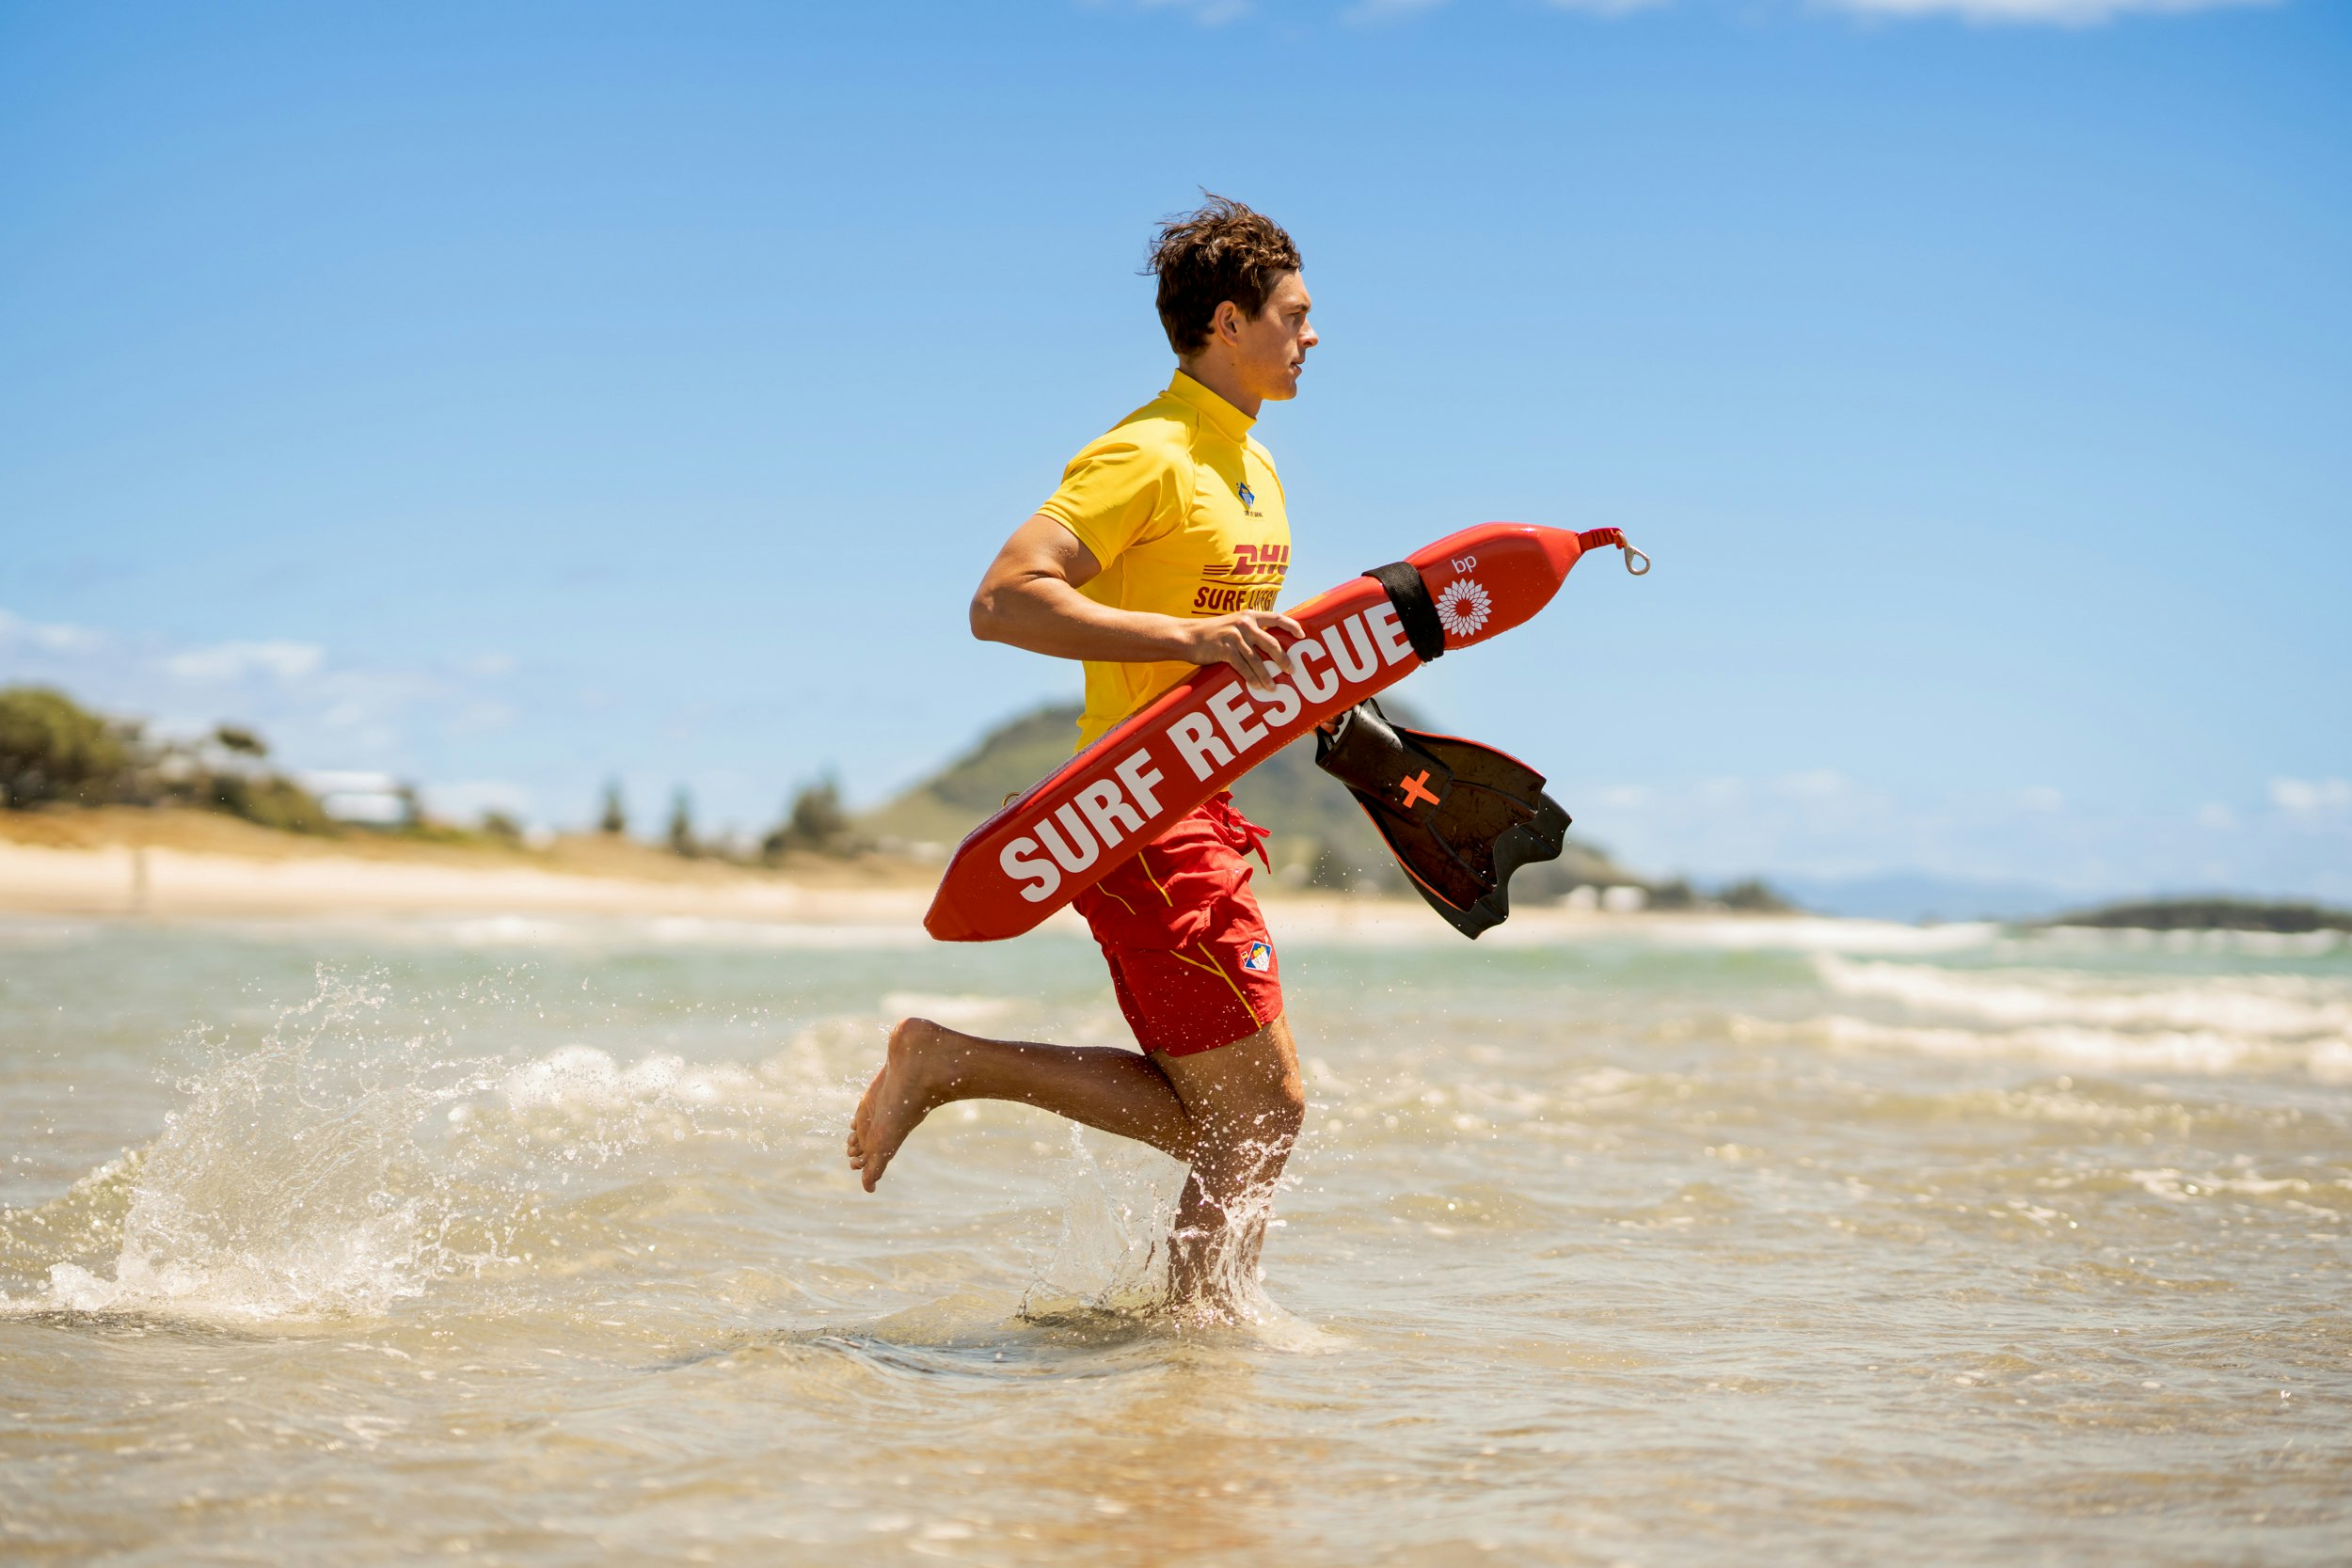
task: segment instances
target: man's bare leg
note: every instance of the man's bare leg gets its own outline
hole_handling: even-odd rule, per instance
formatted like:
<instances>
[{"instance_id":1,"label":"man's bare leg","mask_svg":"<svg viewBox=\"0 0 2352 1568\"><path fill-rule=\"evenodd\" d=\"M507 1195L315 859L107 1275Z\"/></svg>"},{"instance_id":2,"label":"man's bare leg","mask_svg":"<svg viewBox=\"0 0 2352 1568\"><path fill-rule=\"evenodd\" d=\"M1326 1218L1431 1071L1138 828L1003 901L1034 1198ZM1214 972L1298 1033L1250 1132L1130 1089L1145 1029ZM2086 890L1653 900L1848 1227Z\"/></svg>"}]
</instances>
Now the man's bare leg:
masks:
<instances>
[{"instance_id":1,"label":"man's bare leg","mask_svg":"<svg viewBox=\"0 0 2352 1568\"><path fill-rule=\"evenodd\" d=\"M1262 1248L1271 1195L1303 1124L1305 1094L1287 1022L1279 1018L1269 1025L1223 1049L1179 1057L1154 1056L1190 1117L1193 1144L1192 1164L1170 1239L1169 1297L1172 1303L1219 1302L1229 1289L1254 1273Z\"/></svg>"},{"instance_id":2,"label":"man's bare leg","mask_svg":"<svg viewBox=\"0 0 2352 1568\"><path fill-rule=\"evenodd\" d=\"M1037 1106L1090 1127L1144 1142L1191 1165L1170 1240L1170 1300L1184 1303L1220 1295L1219 1283L1253 1271L1263 1243L1266 1198L1284 1166L1303 1120L1305 1099L1291 1033L1281 1019L1221 1049L1184 1056L1144 1055L1118 1048L1075 1048L980 1038L920 1019L906 1020L894 1030L887 1056L858 1106L847 1145L849 1162L872 1192L903 1141L932 1109L967 1098L1005 1099Z\"/></svg>"},{"instance_id":3,"label":"man's bare leg","mask_svg":"<svg viewBox=\"0 0 2352 1568\"><path fill-rule=\"evenodd\" d=\"M907 1019L893 1031L884 1066L876 1073L855 1114L848 1141L849 1163L871 1193L907 1135L935 1108L965 1099L1000 1099L1031 1104L1096 1129L1145 1142L1182 1161L1193 1159L1190 1116L1168 1077L1152 1058L1119 1048L1078 1048L980 1038L920 1019Z\"/></svg>"}]
</instances>

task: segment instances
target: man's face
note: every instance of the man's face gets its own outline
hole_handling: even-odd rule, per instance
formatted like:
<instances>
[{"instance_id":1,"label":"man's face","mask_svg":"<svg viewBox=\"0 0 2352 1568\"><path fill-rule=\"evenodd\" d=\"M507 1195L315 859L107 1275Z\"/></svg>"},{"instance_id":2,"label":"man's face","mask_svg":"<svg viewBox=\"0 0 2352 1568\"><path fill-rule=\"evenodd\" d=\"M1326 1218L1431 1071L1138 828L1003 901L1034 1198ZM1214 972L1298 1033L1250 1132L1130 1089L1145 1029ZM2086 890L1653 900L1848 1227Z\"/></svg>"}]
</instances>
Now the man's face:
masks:
<instances>
[{"instance_id":1,"label":"man's face","mask_svg":"<svg viewBox=\"0 0 2352 1568\"><path fill-rule=\"evenodd\" d=\"M1320 341L1309 320L1311 300L1297 272L1286 274L1270 293L1264 308L1255 316L1239 318L1235 359L1249 391L1263 401L1285 401L1295 397L1306 353Z\"/></svg>"}]
</instances>

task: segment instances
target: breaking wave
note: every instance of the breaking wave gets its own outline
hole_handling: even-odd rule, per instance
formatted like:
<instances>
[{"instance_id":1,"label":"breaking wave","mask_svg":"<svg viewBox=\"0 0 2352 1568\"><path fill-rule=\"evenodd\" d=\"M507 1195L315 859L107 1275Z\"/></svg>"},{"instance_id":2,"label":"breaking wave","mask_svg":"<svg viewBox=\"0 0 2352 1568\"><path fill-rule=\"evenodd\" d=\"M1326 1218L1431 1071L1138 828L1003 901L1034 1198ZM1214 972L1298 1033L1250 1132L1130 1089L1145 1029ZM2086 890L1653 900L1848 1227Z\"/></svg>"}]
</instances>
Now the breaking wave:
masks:
<instances>
[{"instance_id":1,"label":"breaking wave","mask_svg":"<svg viewBox=\"0 0 2352 1568\"><path fill-rule=\"evenodd\" d=\"M2342 982L2293 975L2238 975L2199 978L2168 977L2136 984L2091 973L2031 969L1965 971L1925 965L1863 961L1824 954L1813 960L1824 986L1838 995L1888 998L1915 1009L1974 1017L2003 1024L2076 1023L2114 1029L2209 1030L2235 1037L2292 1039L2352 1035L2352 989Z\"/></svg>"},{"instance_id":2,"label":"breaking wave","mask_svg":"<svg viewBox=\"0 0 2352 1568\"><path fill-rule=\"evenodd\" d=\"M1898 1016L1886 1019L1840 1010L1793 1022L1741 1017L1733 1022L1734 1037L1748 1041L1802 1040L1841 1050L1893 1049L1957 1058L2004 1056L2034 1060L2071 1069L2161 1071L2220 1074L2248 1071L2303 1073L2322 1083L2352 1082L2352 985L2342 980L2290 974L2178 975L2145 976L2036 968L1962 969L1819 954L1811 961L1826 990L1854 1003L1890 1003Z\"/></svg>"}]
</instances>

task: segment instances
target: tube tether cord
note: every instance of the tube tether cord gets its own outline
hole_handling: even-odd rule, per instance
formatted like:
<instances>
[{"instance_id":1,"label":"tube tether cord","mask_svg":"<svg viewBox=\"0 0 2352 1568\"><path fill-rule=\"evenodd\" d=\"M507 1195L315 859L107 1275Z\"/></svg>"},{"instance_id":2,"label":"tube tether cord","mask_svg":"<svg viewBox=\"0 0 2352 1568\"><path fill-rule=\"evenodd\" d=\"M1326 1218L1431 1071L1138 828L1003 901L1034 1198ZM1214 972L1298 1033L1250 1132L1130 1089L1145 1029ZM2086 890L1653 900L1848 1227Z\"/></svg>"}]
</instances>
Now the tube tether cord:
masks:
<instances>
[{"instance_id":1,"label":"tube tether cord","mask_svg":"<svg viewBox=\"0 0 2352 1568\"><path fill-rule=\"evenodd\" d=\"M1588 552L1599 547L1613 546L1623 551L1627 570L1633 576L1645 575L1650 568L1649 558L1627 540L1621 529L1610 527L1581 531L1577 535L1581 552Z\"/></svg>"},{"instance_id":2,"label":"tube tether cord","mask_svg":"<svg viewBox=\"0 0 2352 1568\"><path fill-rule=\"evenodd\" d=\"M1384 588L1416 655L1424 662L1436 659L1445 653L1444 632L1426 584L1419 570L1408 562L1397 562L1370 569L1360 575L1372 578Z\"/></svg>"}]
</instances>

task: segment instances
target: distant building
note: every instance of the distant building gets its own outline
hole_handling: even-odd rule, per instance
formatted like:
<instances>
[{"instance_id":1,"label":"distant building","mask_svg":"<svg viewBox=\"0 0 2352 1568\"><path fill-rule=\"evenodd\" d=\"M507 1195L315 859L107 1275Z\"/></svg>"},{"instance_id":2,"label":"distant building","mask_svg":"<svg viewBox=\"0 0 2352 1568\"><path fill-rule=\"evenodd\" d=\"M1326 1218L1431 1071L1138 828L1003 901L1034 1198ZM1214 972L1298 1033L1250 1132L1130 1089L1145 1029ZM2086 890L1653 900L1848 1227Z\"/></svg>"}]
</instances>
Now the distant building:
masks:
<instances>
[{"instance_id":1,"label":"distant building","mask_svg":"<svg viewBox=\"0 0 2352 1568\"><path fill-rule=\"evenodd\" d=\"M398 826L409 817L409 803L397 778L378 771L322 770L301 773L298 782L317 799L327 816L338 821L375 826Z\"/></svg>"}]
</instances>

